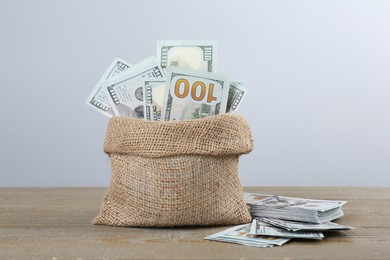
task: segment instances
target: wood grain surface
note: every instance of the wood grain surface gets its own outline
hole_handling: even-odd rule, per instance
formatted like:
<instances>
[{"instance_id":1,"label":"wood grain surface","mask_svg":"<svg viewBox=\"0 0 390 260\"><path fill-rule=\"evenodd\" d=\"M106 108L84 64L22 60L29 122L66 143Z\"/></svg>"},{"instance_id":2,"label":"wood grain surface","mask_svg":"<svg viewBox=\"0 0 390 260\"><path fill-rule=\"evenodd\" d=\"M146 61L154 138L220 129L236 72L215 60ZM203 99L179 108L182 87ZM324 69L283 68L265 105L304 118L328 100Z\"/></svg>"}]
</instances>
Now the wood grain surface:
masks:
<instances>
[{"instance_id":1,"label":"wood grain surface","mask_svg":"<svg viewBox=\"0 0 390 260\"><path fill-rule=\"evenodd\" d=\"M345 200L349 202L343 207L345 215L336 222L357 227L353 230L326 233L323 241L293 240L280 247L266 248L256 248L239 245L203 240L205 236L224 230L228 226L176 228L135 228L100 226L92 225L91 220L98 213L106 188L0 188L0 259L149 259L390 259L390 188L336 187L246 187L244 191L310 198Z\"/></svg>"}]
</instances>

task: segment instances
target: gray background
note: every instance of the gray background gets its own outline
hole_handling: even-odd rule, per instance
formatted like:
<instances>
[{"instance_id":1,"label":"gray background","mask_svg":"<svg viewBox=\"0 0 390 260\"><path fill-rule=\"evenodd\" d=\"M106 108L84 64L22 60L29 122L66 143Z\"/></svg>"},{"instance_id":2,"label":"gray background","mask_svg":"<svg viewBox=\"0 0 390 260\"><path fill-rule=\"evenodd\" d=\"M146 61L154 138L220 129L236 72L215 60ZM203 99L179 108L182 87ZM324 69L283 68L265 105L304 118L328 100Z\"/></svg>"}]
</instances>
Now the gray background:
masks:
<instances>
[{"instance_id":1,"label":"gray background","mask_svg":"<svg viewBox=\"0 0 390 260\"><path fill-rule=\"evenodd\" d=\"M107 186L110 179L110 164L102 149L108 118L84 105L84 101L106 68L116 56L134 63L156 53L156 40L202 39L219 41L218 71L229 75L233 78L245 78L249 93L239 111L250 123L255 141L255 149L251 154L241 157L239 171L243 185L303 185L324 186L329 185L390 186L390 1L213 1L207 0L185 1L172 0L148 1L35 1L1 0L0 5L0 84L1 90L0 113L0 186Z\"/></svg>"}]
</instances>

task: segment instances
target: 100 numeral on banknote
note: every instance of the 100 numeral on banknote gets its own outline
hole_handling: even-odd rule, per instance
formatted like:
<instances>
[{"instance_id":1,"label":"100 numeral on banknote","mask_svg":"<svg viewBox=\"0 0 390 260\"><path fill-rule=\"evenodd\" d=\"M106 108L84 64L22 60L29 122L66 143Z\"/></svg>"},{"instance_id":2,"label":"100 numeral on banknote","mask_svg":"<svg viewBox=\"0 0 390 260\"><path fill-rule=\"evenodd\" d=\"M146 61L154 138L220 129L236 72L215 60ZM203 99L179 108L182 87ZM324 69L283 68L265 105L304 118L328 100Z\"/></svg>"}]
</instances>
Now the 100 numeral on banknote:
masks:
<instances>
[{"instance_id":1,"label":"100 numeral on banknote","mask_svg":"<svg viewBox=\"0 0 390 260\"><path fill-rule=\"evenodd\" d=\"M184 78L179 78L174 85L174 93L177 98L186 99L188 96L190 91L191 98L192 100L201 102L206 100L207 104L217 100L217 98L214 94L214 88L215 84L210 82L208 86L202 81L198 81L194 82L191 86L188 80ZM205 100L206 96L207 96L207 99ZM207 91L207 95L206 94Z\"/></svg>"},{"instance_id":2,"label":"100 numeral on banknote","mask_svg":"<svg viewBox=\"0 0 390 260\"><path fill-rule=\"evenodd\" d=\"M181 69L176 68L170 70L167 83L168 87L165 97L162 112L162 117L165 121L201 118L226 112L226 108L230 81L226 76L219 74Z\"/></svg>"}]
</instances>

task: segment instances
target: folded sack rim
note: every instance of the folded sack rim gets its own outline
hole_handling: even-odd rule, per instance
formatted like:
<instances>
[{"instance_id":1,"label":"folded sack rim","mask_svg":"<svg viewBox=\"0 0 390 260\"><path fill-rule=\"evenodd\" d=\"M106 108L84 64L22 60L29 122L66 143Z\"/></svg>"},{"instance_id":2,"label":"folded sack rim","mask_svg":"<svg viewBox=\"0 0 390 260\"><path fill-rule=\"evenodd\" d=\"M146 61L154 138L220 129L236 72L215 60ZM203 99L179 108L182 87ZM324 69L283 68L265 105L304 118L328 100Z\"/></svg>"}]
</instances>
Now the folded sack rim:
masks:
<instances>
[{"instance_id":1,"label":"folded sack rim","mask_svg":"<svg viewBox=\"0 0 390 260\"><path fill-rule=\"evenodd\" d=\"M115 116L110 119L104 144L104 151L108 154L125 154L142 156L147 157L160 157L180 155L202 155L225 156L231 154L239 155L250 153L253 149L253 138L248 124L242 116L235 114L221 114L213 116L197 119L178 121L155 121L119 116Z\"/></svg>"}]
</instances>

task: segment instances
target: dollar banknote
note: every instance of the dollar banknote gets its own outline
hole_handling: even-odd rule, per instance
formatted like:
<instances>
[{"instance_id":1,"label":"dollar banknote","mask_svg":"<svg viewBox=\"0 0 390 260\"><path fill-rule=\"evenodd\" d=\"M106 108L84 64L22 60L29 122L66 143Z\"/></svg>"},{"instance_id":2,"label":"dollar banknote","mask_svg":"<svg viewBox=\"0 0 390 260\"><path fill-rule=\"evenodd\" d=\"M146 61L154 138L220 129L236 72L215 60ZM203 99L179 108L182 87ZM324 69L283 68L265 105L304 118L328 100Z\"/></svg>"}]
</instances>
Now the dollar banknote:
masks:
<instances>
[{"instance_id":1,"label":"dollar banknote","mask_svg":"<svg viewBox=\"0 0 390 260\"><path fill-rule=\"evenodd\" d=\"M85 102L88 106L101 113L109 117L114 116L114 111L111 107L109 97L106 92L104 88L102 88L102 83L107 80L119 74L125 70L131 67L131 64L126 61L122 60L123 59L116 58L108 67L92 91L88 97Z\"/></svg>"},{"instance_id":2,"label":"dollar banknote","mask_svg":"<svg viewBox=\"0 0 390 260\"><path fill-rule=\"evenodd\" d=\"M144 92L144 118L148 120L155 121L161 121L161 112L163 104L164 95L166 87L166 78L148 78L143 80Z\"/></svg>"},{"instance_id":3,"label":"dollar banknote","mask_svg":"<svg viewBox=\"0 0 390 260\"><path fill-rule=\"evenodd\" d=\"M212 235L205 237L204 239L217 241L233 243L257 247L271 247L275 245L280 246L289 241L289 238L282 238L263 236L254 236L249 233L251 224L245 224L230 228Z\"/></svg>"},{"instance_id":4,"label":"dollar banknote","mask_svg":"<svg viewBox=\"0 0 390 260\"><path fill-rule=\"evenodd\" d=\"M140 118L144 118L144 108L143 91L144 87L142 78L160 78L164 77L164 73L157 61L155 57L151 57L135 65L117 77L115 77L110 80L103 83L103 87L110 97L110 103L116 116L124 116Z\"/></svg>"},{"instance_id":5,"label":"dollar banknote","mask_svg":"<svg viewBox=\"0 0 390 260\"><path fill-rule=\"evenodd\" d=\"M233 113L237 111L247 91L246 87L244 87L244 80L232 80L230 84L227 106L226 112L231 113Z\"/></svg>"},{"instance_id":6,"label":"dollar banknote","mask_svg":"<svg viewBox=\"0 0 390 260\"><path fill-rule=\"evenodd\" d=\"M227 76L219 74L171 67L168 72L166 89L162 111L162 119L166 121L193 119L200 118L225 113L226 109L230 80Z\"/></svg>"},{"instance_id":7,"label":"dollar banknote","mask_svg":"<svg viewBox=\"0 0 390 260\"><path fill-rule=\"evenodd\" d=\"M291 231L285 230L285 229L272 226L257 219L253 219L250 230L249 234L257 236L257 235L264 236L282 237L287 238L313 239L322 240L324 237L323 233L319 232L309 231L295 231L297 232Z\"/></svg>"},{"instance_id":8,"label":"dollar banknote","mask_svg":"<svg viewBox=\"0 0 390 260\"><path fill-rule=\"evenodd\" d=\"M307 230L317 231L336 230L343 230L354 229L354 227L339 224L332 222L328 222L319 224L306 222L302 222L296 221L286 220L271 218L259 218L260 221L279 227L292 231Z\"/></svg>"},{"instance_id":9,"label":"dollar banknote","mask_svg":"<svg viewBox=\"0 0 390 260\"><path fill-rule=\"evenodd\" d=\"M165 69L168 67L172 66L190 69L194 70L198 70L210 72L216 72L217 56L217 45L215 41L157 41L157 57L160 61L161 67Z\"/></svg>"}]
</instances>

